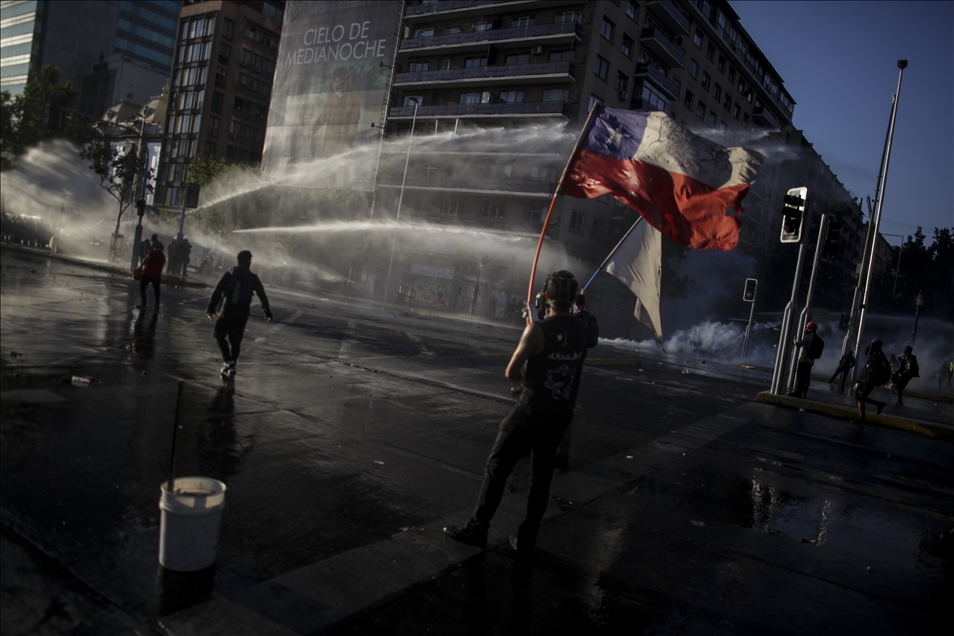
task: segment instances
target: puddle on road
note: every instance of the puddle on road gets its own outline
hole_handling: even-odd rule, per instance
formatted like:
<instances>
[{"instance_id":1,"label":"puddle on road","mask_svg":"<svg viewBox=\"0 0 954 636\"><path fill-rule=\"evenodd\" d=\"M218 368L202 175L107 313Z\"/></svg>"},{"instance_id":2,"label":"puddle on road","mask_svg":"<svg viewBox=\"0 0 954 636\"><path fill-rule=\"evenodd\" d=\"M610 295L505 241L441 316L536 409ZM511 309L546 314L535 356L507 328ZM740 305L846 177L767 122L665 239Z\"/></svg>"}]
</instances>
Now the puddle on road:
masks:
<instances>
[{"instance_id":1,"label":"puddle on road","mask_svg":"<svg viewBox=\"0 0 954 636\"><path fill-rule=\"evenodd\" d=\"M824 493L811 497L800 496L767 483L756 476L750 479L736 479L731 482L724 511L726 521L748 529L845 551L863 554L876 554L893 562L912 564L924 560L923 548L925 539L935 534L934 529L911 518L898 518L848 502L838 494Z\"/></svg>"}]
</instances>

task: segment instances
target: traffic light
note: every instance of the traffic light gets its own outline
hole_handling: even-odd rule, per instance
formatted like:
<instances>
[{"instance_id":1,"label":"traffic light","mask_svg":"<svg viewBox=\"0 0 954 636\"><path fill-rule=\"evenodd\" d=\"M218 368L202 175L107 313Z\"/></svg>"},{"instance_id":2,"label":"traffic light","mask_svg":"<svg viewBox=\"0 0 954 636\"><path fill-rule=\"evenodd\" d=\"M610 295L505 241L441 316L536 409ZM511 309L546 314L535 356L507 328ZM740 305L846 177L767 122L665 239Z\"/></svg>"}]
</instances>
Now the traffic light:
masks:
<instances>
[{"instance_id":1,"label":"traffic light","mask_svg":"<svg viewBox=\"0 0 954 636\"><path fill-rule=\"evenodd\" d=\"M136 207L138 216L142 217L145 213L146 203L144 199L138 199L136 202Z\"/></svg>"},{"instance_id":2,"label":"traffic light","mask_svg":"<svg viewBox=\"0 0 954 636\"><path fill-rule=\"evenodd\" d=\"M796 243L800 242L808 201L808 191L806 187L790 189L784 198L783 217L780 240L783 243Z\"/></svg>"},{"instance_id":3,"label":"traffic light","mask_svg":"<svg viewBox=\"0 0 954 636\"><path fill-rule=\"evenodd\" d=\"M850 326L851 318L850 314L842 313L839 324L839 329L844 331L848 330Z\"/></svg>"},{"instance_id":4,"label":"traffic light","mask_svg":"<svg viewBox=\"0 0 954 636\"><path fill-rule=\"evenodd\" d=\"M826 259L837 254L840 248L840 232L843 225L843 221L837 219L833 219L829 221L822 250L822 257Z\"/></svg>"},{"instance_id":5,"label":"traffic light","mask_svg":"<svg viewBox=\"0 0 954 636\"><path fill-rule=\"evenodd\" d=\"M753 278L746 278L743 296L743 300L746 302L754 302L756 297L757 283L757 279Z\"/></svg>"}]
</instances>

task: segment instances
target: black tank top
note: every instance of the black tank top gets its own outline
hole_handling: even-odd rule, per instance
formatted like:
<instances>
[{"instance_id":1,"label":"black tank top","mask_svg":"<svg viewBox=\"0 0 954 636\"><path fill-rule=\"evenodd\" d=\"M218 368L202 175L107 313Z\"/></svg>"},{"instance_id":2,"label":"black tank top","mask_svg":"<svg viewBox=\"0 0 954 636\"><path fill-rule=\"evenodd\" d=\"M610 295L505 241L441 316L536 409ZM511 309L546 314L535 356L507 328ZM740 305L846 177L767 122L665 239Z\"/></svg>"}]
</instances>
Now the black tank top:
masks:
<instances>
[{"instance_id":1,"label":"black tank top","mask_svg":"<svg viewBox=\"0 0 954 636\"><path fill-rule=\"evenodd\" d=\"M538 323L544 334L545 344L542 353L529 357L525 379L525 398L540 406L572 409L575 403L577 382L580 375L588 343L588 325L578 317L571 315L554 315Z\"/></svg>"}]
</instances>

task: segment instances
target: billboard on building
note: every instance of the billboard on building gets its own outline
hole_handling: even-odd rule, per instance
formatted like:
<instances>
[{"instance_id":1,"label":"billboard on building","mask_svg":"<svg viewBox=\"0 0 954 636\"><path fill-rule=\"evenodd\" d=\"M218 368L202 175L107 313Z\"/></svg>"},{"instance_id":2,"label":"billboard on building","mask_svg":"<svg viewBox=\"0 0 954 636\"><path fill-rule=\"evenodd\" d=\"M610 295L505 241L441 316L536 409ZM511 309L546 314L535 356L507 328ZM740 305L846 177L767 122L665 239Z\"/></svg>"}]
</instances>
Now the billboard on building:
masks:
<instances>
[{"instance_id":1,"label":"billboard on building","mask_svg":"<svg viewBox=\"0 0 954 636\"><path fill-rule=\"evenodd\" d=\"M286 4L282 34L271 99L263 156L263 167L267 170L341 154L374 138L379 131L370 124L379 125L388 87L389 74L403 2L341 0L319 2L291 1Z\"/></svg>"}]
</instances>

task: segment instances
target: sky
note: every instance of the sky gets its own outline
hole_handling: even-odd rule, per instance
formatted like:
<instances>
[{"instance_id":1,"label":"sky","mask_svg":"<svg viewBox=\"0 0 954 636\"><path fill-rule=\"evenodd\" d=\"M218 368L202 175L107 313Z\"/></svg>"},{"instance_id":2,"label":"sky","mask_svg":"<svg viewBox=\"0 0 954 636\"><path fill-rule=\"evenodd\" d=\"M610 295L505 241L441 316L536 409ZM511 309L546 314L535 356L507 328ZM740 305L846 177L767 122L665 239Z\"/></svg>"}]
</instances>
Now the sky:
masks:
<instances>
[{"instance_id":1,"label":"sky","mask_svg":"<svg viewBox=\"0 0 954 636\"><path fill-rule=\"evenodd\" d=\"M866 195L874 201L877 178L891 111L891 96L897 91L900 59L909 60L903 74L880 228L889 243L896 245L911 234L921 225L930 245L934 227L954 227L954 2L941 0L923 2L855 1L836 2L732 1L742 26L782 78L785 87L796 103L793 122L851 193L860 199L867 219Z\"/></svg>"}]
</instances>

